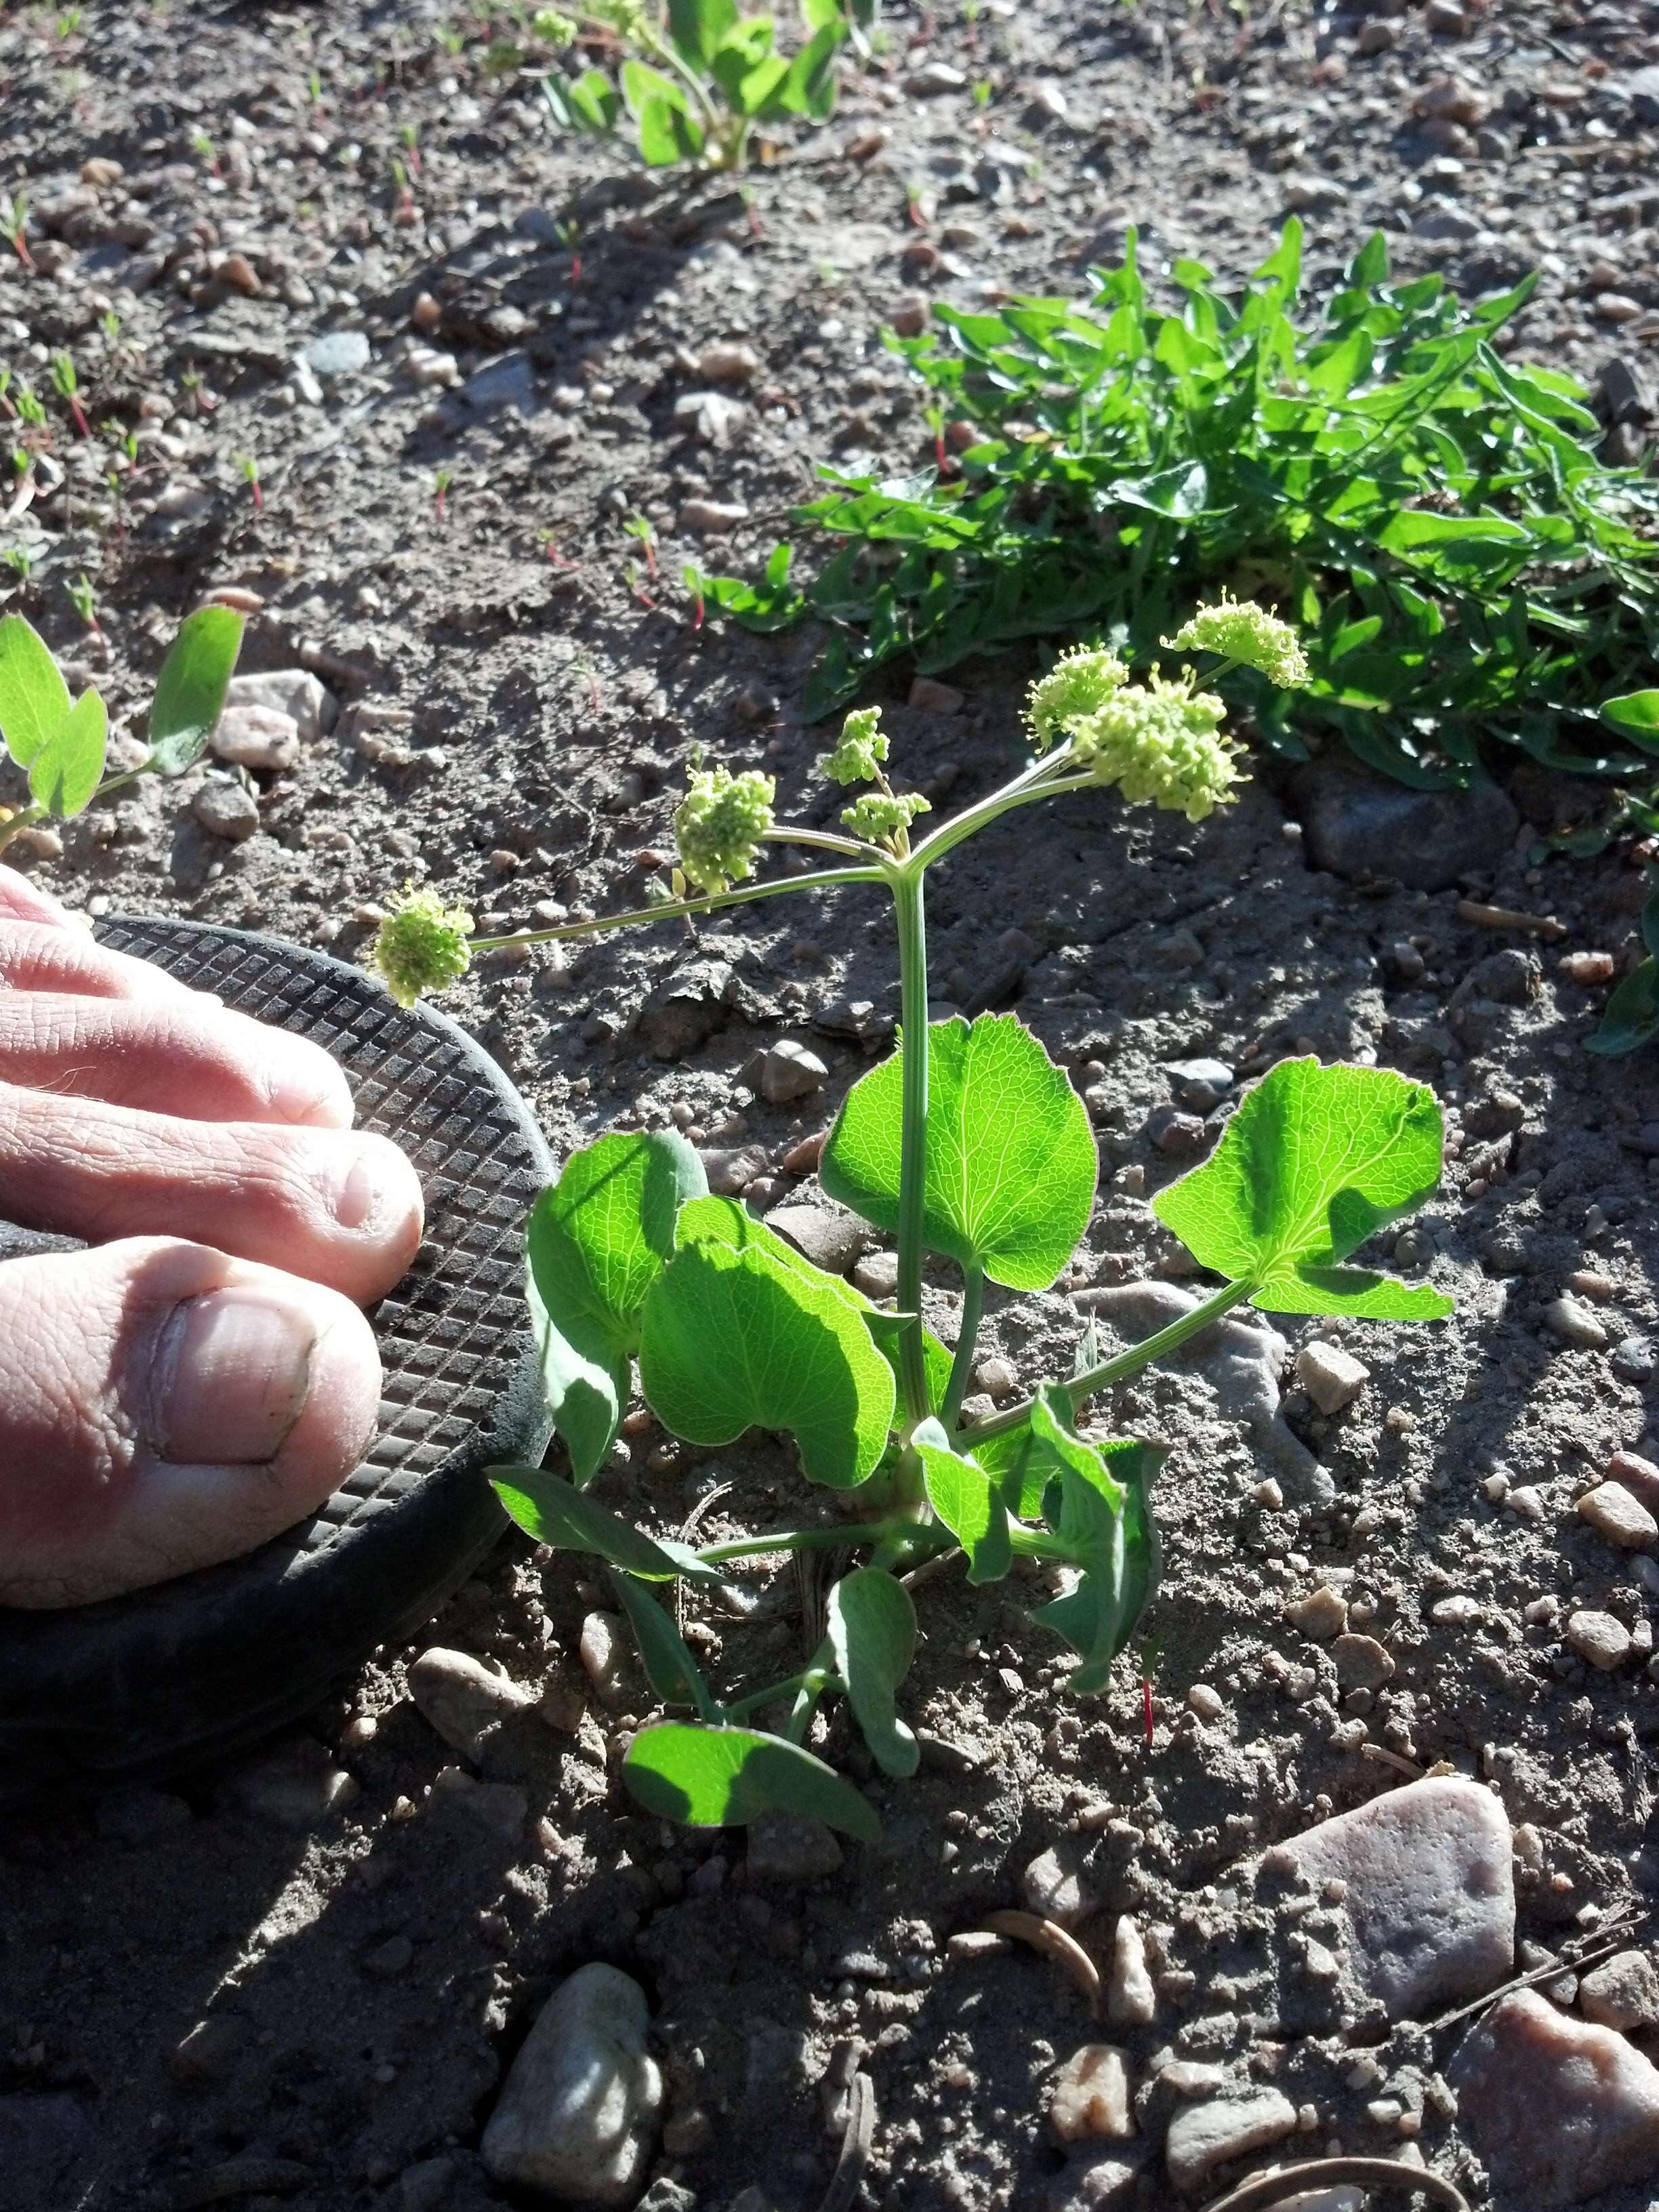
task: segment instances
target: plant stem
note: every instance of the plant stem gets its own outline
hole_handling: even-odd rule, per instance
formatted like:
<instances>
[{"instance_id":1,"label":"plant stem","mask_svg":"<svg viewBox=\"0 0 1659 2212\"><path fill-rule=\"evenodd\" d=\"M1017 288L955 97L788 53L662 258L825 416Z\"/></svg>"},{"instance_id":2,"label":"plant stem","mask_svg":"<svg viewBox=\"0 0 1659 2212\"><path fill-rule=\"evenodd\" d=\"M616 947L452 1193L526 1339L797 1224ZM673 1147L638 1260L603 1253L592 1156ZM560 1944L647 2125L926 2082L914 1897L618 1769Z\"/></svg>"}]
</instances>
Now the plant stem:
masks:
<instances>
[{"instance_id":1,"label":"plant stem","mask_svg":"<svg viewBox=\"0 0 1659 2212\"><path fill-rule=\"evenodd\" d=\"M847 1548L882 1542L895 1533L909 1528L910 1523L896 1517L876 1522L823 1524L809 1528L781 1530L708 1547L696 1554L705 1565L716 1565L736 1559L806 1550Z\"/></svg>"},{"instance_id":2,"label":"plant stem","mask_svg":"<svg viewBox=\"0 0 1659 2212\"><path fill-rule=\"evenodd\" d=\"M901 973L902 1074L902 1117L896 1296L898 1310L911 1316L898 1338L899 1377L906 1411L904 1437L930 1414L921 1314L921 1280L925 1218L928 1100L928 1008L923 871L914 860L890 874L896 904Z\"/></svg>"},{"instance_id":3,"label":"plant stem","mask_svg":"<svg viewBox=\"0 0 1659 2212\"><path fill-rule=\"evenodd\" d=\"M875 864L875 848L838 833L813 830L799 825L779 824L763 832L763 838L768 842L809 845L836 852Z\"/></svg>"},{"instance_id":4,"label":"plant stem","mask_svg":"<svg viewBox=\"0 0 1659 2212\"><path fill-rule=\"evenodd\" d=\"M1084 1400L1165 1357L1249 1297L1255 1285L1247 1279L1227 1284L1183 1316L1123 1352L1060 1385L1071 1400L1074 1411ZM961 1441L967 1449L1018 1426L1029 1417L1032 1401L1027 1401L969 1429Z\"/></svg>"},{"instance_id":5,"label":"plant stem","mask_svg":"<svg viewBox=\"0 0 1659 2212\"><path fill-rule=\"evenodd\" d=\"M695 899L672 902L585 922L566 924L523 934L473 938L471 947L475 953L498 950L506 945L532 945L583 938L627 926L702 914L793 892L881 880L884 870L873 866L818 871Z\"/></svg>"},{"instance_id":6,"label":"plant stem","mask_svg":"<svg viewBox=\"0 0 1659 2212\"><path fill-rule=\"evenodd\" d=\"M1061 793L1093 787L1097 780L1090 773L1051 774L1066 757L1064 750L1047 758L984 799L934 830L915 848L911 858L923 867L938 860L1002 814L1021 805Z\"/></svg>"},{"instance_id":7,"label":"plant stem","mask_svg":"<svg viewBox=\"0 0 1659 2212\"><path fill-rule=\"evenodd\" d=\"M0 824L0 854L15 836L46 817L46 808L39 805L31 805Z\"/></svg>"},{"instance_id":8,"label":"plant stem","mask_svg":"<svg viewBox=\"0 0 1659 2212\"><path fill-rule=\"evenodd\" d=\"M963 1300L958 1339L940 1417L946 1431L953 1430L957 1422L970 1370L983 1306L984 1273L976 1265L965 1267Z\"/></svg>"},{"instance_id":9,"label":"plant stem","mask_svg":"<svg viewBox=\"0 0 1659 2212\"><path fill-rule=\"evenodd\" d=\"M815 1665L723 1705L722 1711L728 1723L784 1697L809 1690L816 1696L827 1689L841 1686L838 1677Z\"/></svg>"}]
</instances>

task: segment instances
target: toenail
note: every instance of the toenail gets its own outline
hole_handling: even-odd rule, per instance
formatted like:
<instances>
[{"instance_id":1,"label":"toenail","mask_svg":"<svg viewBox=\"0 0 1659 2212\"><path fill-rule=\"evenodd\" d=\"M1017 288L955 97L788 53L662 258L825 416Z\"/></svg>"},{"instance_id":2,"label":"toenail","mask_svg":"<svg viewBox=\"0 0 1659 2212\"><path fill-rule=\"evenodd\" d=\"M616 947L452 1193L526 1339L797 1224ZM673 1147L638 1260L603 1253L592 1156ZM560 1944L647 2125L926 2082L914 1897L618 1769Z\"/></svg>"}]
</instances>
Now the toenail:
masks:
<instances>
[{"instance_id":1,"label":"toenail","mask_svg":"<svg viewBox=\"0 0 1659 2212\"><path fill-rule=\"evenodd\" d=\"M257 1464L274 1458L306 1403L318 1326L301 1293L246 1286L214 1291L179 1304L163 1324L150 1371L147 1427L150 1443L161 1456L177 1464Z\"/></svg>"},{"instance_id":2,"label":"toenail","mask_svg":"<svg viewBox=\"0 0 1659 2212\"><path fill-rule=\"evenodd\" d=\"M399 1160L378 1145L356 1145L332 1170L330 1182L331 1201L337 1221L346 1231L358 1231L372 1223L380 1227L388 1227L393 1213L406 1211L406 1193Z\"/></svg>"}]
</instances>

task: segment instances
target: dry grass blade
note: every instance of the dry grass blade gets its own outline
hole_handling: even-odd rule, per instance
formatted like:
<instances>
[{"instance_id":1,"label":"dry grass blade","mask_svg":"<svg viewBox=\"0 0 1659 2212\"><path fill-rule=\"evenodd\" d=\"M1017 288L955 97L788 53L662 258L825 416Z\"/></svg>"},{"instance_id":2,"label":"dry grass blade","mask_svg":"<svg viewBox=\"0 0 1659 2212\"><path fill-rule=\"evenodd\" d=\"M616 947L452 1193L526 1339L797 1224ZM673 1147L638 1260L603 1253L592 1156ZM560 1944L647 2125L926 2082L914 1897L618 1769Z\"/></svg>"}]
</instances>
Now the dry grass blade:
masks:
<instances>
[{"instance_id":1,"label":"dry grass blade","mask_svg":"<svg viewBox=\"0 0 1659 2212\"><path fill-rule=\"evenodd\" d=\"M1204 2212L1266 2212L1290 2193L1345 2185L1422 2196L1443 2212L1471 2212L1467 2197L1449 2181L1425 2169L1384 2159L1357 2156L1319 2159L1255 2175L1206 2208Z\"/></svg>"},{"instance_id":2,"label":"dry grass blade","mask_svg":"<svg viewBox=\"0 0 1659 2212\"><path fill-rule=\"evenodd\" d=\"M1527 1972L1429 2024L1437 2030L1487 2008L1514 1991L1553 1980L1565 1973L1574 1973L1611 1956L1622 1948L1632 1931L1650 1917L1645 1910L1626 1915L1599 1930L1585 1948L1576 1954Z\"/></svg>"},{"instance_id":3,"label":"dry grass blade","mask_svg":"<svg viewBox=\"0 0 1659 2212\"><path fill-rule=\"evenodd\" d=\"M1092 2012L1098 2009L1102 1985L1099 1972L1093 1960L1071 1935L1054 1922L1024 1910L1008 1909L988 1914L982 1925L994 1932L1020 1941L1062 1965L1088 1997Z\"/></svg>"},{"instance_id":4,"label":"dry grass blade","mask_svg":"<svg viewBox=\"0 0 1659 2212\"><path fill-rule=\"evenodd\" d=\"M1475 926L1537 935L1548 939L1558 939L1567 933L1565 926L1555 915L1540 915L1494 906L1467 899L1459 900L1456 911L1460 918Z\"/></svg>"},{"instance_id":5,"label":"dry grass blade","mask_svg":"<svg viewBox=\"0 0 1659 2212\"><path fill-rule=\"evenodd\" d=\"M849 2212L858 2196L870 2160L875 2121L874 2088L869 2076L860 2072L853 2076L848 2087L848 2114L836 2167L817 2212Z\"/></svg>"}]
</instances>

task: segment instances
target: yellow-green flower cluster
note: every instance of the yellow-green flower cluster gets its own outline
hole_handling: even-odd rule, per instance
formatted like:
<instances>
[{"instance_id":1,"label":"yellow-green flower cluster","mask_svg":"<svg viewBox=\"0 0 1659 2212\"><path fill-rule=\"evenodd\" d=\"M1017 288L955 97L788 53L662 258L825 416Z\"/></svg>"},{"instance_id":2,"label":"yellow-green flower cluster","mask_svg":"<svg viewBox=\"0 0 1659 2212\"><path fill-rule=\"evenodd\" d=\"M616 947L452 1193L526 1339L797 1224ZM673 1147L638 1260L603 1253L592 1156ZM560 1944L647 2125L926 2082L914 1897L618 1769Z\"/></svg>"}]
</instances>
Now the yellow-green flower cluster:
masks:
<instances>
[{"instance_id":1,"label":"yellow-green flower cluster","mask_svg":"<svg viewBox=\"0 0 1659 2212\"><path fill-rule=\"evenodd\" d=\"M1172 638L1163 641L1167 649L1206 651L1260 671L1279 688L1300 688L1309 683L1310 669L1297 634L1291 625L1251 601L1234 601L1224 594L1220 604L1199 610Z\"/></svg>"},{"instance_id":2,"label":"yellow-green flower cluster","mask_svg":"<svg viewBox=\"0 0 1659 2212\"><path fill-rule=\"evenodd\" d=\"M624 41L636 40L645 27L646 15L642 0L587 0L583 12L592 20L613 30Z\"/></svg>"},{"instance_id":3,"label":"yellow-green flower cluster","mask_svg":"<svg viewBox=\"0 0 1659 2212\"><path fill-rule=\"evenodd\" d=\"M759 771L746 771L734 777L723 766L692 773L688 793L673 816L680 865L685 875L704 892L714 895L750 875L759 842L772 824L775 779Z\"/></svg>"},{"instance_id":4,"label":"yellow-green flower cluster","mask_svg":"<svg viewBox=\"0 0 1659 2212\"><path fill-rule=\"evenodd\" d=\"M878 780L881 764L889 757L889 739L878 728L880 708L872 707L848 714L835 750L818 757L818 771L842 785Z\"/></svg>"},{"instance_id":5,"label":"yellow-green flower cluster","mask_svg":"<svg viewBox=\"0 0 1659 2212\"><path fill-rule=\"evenodd\" d=\"M1150 802L1198 822L1230 799L1238 777L1234 757L1237 748L1221 729L1225 703L1216 695L1194 690L1190 676L1170 684L1154 674L1146 686L1127 684L1112 695L1097 711L1073 720L1068 726L1077 762L1091 768L1100 784L1117 787L1130 804Z\"/></svg>"},{"instance_id":6,"label":"yellow-green flower cluster","mask_svg":"<svg viewBox=\"0 0 1659 2212\"><path fill-rule=\"evenodd\" d=\"M544 43L563 49L574 44L579 33L579 24L556 9L542 9L532 18L532 27L537 38Z\"/></svg>"},{"instance_id":7,"label":"yellow-green flower cluster","mask_svg":"<svg viewBox=\"0 0 1659 2212\"><path fill-rule=\"evenodd\" d=\"M465 974L471 961L471 939L476 926L472 915L462 906L447 907L436 892L408 886L380 923L371 951L374 965L400 1006L410 1008L422 994L441 989Z\"/></svg>"},{"instance_id":8,"label":"yellow-green flower cluster","mask_svg":"<svg viewBox=\"0 0 1659 2212\"><path fill-rule=\"evenodd\" d=\"M853 835L872 843L891 844L906 835L910 821L918 814L930 810L930 803L919 793L868 793L842 811L841 819Z\"/></svg>"},{"instance_id":9,"label":"yellow-green flower cluster","mask_svg":"<svg viewBox=\"0 0 1659 2212\"><path fill-rule=\"evenodd\" d=\"M1128 668L1115 653L1107 648L1079 647L1063 653L1047 673L1033 684L1028 695L1026 718L1036 750L1041 753L1069 732L1078 718L1094 714L1128 678Z\"/></svg>"}]
</instances>

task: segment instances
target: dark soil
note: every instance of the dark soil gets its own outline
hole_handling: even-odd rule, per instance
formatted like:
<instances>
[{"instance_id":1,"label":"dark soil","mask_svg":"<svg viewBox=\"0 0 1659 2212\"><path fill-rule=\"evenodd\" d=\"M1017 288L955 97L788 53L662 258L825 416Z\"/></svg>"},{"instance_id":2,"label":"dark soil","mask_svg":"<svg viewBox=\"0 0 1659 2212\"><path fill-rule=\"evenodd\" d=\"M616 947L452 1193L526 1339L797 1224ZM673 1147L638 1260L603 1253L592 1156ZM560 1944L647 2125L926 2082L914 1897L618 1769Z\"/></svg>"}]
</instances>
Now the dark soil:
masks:
<instances>
[{"instance_id":1,"label":"dark soil","mask_svg":"<svg viewBox=\"0 0 1659 2212\"><path fill-rule=\"evenodd\" d=\"M1027 1864L1049 1849L1093 1899L1083 1942L1104 1958L1120 1913L1148 1930L1160 2017L1115 2032L1138 2067L1171 2046L1305 2106L1305 2142L1397 2150L1406 2130L1367 2112L1392 2094L1416 2116L1418 2148L1484 2209L1486 2179L1437 2087L1456 2037L1400 2031L1355 2075L1354 2022L1286 2017L1228 1869L1263 1844L1444 1760L1542 1838L1543 1873L1522 1887L1521 1936L1550 1945L1659 1890L1650 1831L1659 1684L1644 1670L1658 1571L1615 1552L1574 1513L1616 1447L1650 1449L1659 1108L1650 1064L1585 1056L1606 985L1583 986L1557 964L1583 951L1631 960L1643 872L1623 856L1540 858L1540 838L1594 795L1528 768L1485 844L1454 804L1432 890L1408 890L1421 839L1379 817L1358 881L1310 866L1297 817L1311 805L1263 765L1240 805L1199 828L1082 796L1014 817L937 878L931 916L935 989L956 1006L1015 1007L1088 1089L1103 1146L1099 1206L1075 1265L1048 1296L994 1310L985 1346L1029 1382L1068 1368L1085 1322L1075 1294L1145 1277L1179 1277L1183 1260L1145 1197L1187 1163L1157 1146L1172 1061L1206 1056L1247 1078L1291 1049L1389 1065L1432 1084L1445 1108L1450 1155L1441 1194L1398 1240L1395 1262L1455 1294L1457 1317L1436 1328L1291 1323L1282 1422L1255 1425L1201 1357L1119 1392L1114 1422L1172 1443L1149 1742L1127 1662L1110 1696L1067 1703L1060 1651L1027 1624L1036 1579L970 1591L953 1571L920 1590L908 1716L930 1735L919 1778L873 1778L837 1719L827 1754L866 1781L885 1824L839 1873L794 1888L748 1880L742 1837L688 1837L635 1811L616 1771L626 1735L649 1708L643 1687L608 1710L575 1659L584 1616L604 1606L569 1560L511 1539L428 1632L385 1652L310 1727L358 1787L314 1819L243 1767L14 1822L0 1835L0 2205L43 2212L242 2203L295 2212L504 2203L475 2157L504 2063L568 1967L607 1959L649 1990L670 2087L666 2207L818 2203L841 2142L821 2087L839 2043L859 2046L878 2114L863 2201L909 2212L1082 2212L1105 2144L1067 2154L1044 2117L1055 2064L1096 2033L1077 1991L1023 1949L960 1963L948 1939L1020 1900ZM465 899L502 927L636 902L667 848L668 820L689 752L777 775L781 811L827 817L798 702L814 643L694 624L682 564L763 560L820 460L925 466L932 434L877 335L902 296L1077 289L1138 223L1146 266L1191 253L1237 274L1270 250L1283 214L1305 209L1316 282L1380 223L1398 265L1476 293L1541 265L1521 349L1595 382L1615 352L1638 388L1659 342L1658 9L940 6L926 52L991 88L932 97L904 88L923 59L917 10L896 7L890 63L860 80L849 64L835 123L780 148L740 198L644 175L620 149L551 136L531 76L489 75L471 20L452 57L428 8L10 10L0 18L0 190L27 189L37 272L0 269L0 362L41 388L52 350L73 349L93 421L140 434L118 515L106 466L54 419L65 482L0 527L33 574L5 600L137 709L176 622L210 586L257 594L246 668L309 661L345 710L291 773L258 779L259 833L235 846L203 830L185 786L140 783L32 864L70 904L196 915L360 952L378 902L406 878ZM759 1148L781 1197L790 1152L891 1039L895 945L864 891L481 964L448 1002L523 1085L561 1151L606 1128L679 1121L711 1149ZM674 1533L695 1510L710 1538L799 1511L787 1454L759 1442L711 1458L633 1425L597 1494ZM886 704L896 757L940 809L973 799L1018 757L1018 703L1034 663L971 664L951 711L909 705L899 675ZM404 1693L406 1662L436 1642L562 1692L465 1771ZM801 1647L799 1594L788 1571L758 1572L697 1632L724 1681L783 1671ZM1323 1582L1388 1645L1396 1671L1381 1690L1340 1692L1330 1660L1283 1608ZM1372 1379L1346 1412L1327 1419L1296 1389L1294 1352L1316 1335L1358 1352ZM822 1097L773 1110L749 1072L759 1048L799 1035L830 1064ZM1478 86L1490 112L1460 139L1413 117L1416 91L1449 70ZM1611 1611L1635 1633L1628 1662L1609 1674L1564 1640L1575 1607ZM1170 2100L1151 2094L1133 2146L1143 2174L1121 2202L1175 2201L1158 2152ZM358 331L367 365L314 379L293 365L323 333ZM741 506L748 517L712 550L679 520L688 500ZM1476 924L1460 899L1557 916L1559 936ZM1601 1346L1569 1343L1545 1322L1573 1292L1602 1324ZM719 342L752 348L747 384L714 386L696 367ZM84 632L65 587L84 571L100 629ZM644 568L629 516L660 533L659 569ZM953 1289L941 1271L932 1318L949 1334Z\"/></svg>"}]
</instances>

